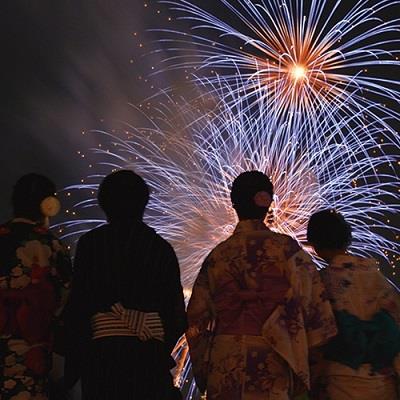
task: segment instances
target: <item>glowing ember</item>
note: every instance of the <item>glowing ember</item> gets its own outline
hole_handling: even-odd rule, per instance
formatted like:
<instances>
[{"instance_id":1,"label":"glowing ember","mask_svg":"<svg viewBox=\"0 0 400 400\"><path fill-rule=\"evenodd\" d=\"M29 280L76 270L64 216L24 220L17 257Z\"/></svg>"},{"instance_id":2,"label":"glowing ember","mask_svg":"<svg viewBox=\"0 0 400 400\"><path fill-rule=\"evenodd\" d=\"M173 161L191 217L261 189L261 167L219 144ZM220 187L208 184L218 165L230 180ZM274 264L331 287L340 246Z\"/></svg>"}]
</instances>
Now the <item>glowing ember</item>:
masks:
<instances>
[{"instance_id":1,"label":"glowing ember","mask_svg":"<svg viewBox=\"0 0 400 400\"><path fill-rule=\"evenodd\" d=\"M301 80L305 78L307 74L306 68L300 65L297 65L293 67L291 71L292 76L296 81Z\"/></svg>"}]
</instances>

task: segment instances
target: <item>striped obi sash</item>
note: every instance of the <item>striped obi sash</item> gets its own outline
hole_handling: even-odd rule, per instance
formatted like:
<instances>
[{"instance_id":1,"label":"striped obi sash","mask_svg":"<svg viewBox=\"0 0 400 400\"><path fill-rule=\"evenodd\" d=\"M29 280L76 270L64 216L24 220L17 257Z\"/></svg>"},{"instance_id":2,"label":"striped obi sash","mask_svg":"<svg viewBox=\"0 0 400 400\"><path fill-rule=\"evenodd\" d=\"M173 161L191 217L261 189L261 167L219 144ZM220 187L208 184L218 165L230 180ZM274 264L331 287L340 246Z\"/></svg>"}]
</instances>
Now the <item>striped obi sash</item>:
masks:
<instances>
[{"instance_id":1,"label":"striped obi sash","mask_svg":"<svg viewBox=\"0 0 400 400\"><path fill-rule=\"evenodd\" d=\"M157 312L143 312L131 309L125 309L120 303L116 303L111 308L111 312L102 313L98 313L93 316L91 321L92 329L92 335L93 339L114 336L132 336L137 337L143 341L154 339L164 341L164 331L161 319Z\"/></svg>"}]
</instances>

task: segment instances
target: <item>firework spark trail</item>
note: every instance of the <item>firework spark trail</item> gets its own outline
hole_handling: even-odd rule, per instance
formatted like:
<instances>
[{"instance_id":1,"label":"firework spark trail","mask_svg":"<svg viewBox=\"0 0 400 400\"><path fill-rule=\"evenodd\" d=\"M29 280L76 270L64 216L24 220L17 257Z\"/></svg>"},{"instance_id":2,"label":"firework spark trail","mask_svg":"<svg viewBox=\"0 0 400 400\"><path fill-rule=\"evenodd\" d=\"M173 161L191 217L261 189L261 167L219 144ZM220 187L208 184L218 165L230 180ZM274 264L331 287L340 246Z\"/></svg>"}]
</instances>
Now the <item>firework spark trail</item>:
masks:
<instances>
[{"instance_id":1,"label":"firework spark trail","mask_svg":"<svg viewBox=\"0 0 400 400\"><path fill-rule=\"evenodd\" d=\"M359 0L345 15L341 14L342 1L312 0L307 8L303 0L266 0L255 3L247 0L218 0L225 13L223 20L186 0L164 1L183 16L179 18L189 20L192 26L192 33L163 30L165 38L161 41L170 43L170 50L174 55L165 60L169 68L197 69L194 78L203 82L205 77L212 83L218 82L220 73L238 92L256 101L268 97L272 109L278 114L299 113L301 117L323 114L328 117L334 111L338 119L356 114L363 122L365 114L374 119L387 118L399 119L398 113L385 103L399 105L399 82L387 79L368 71L375 68L399 68L399 44L400 20L395 19L384 22L381 17L381 13L392 13L399 1L387 0ZM211 75L210 69L217 70L218 75ZM213 31L218 37L212 39ZM236 18L238 25L231 22Z\"/></svg>"},{"instance_id":2,"label":"firework spark trail","mask_svg":"<svg viewBox=\"0 0 400 400\"><path fill-rule=\"evenodd\" d=\"M63 223L64 235L74 239L85 231L105 222L96 216L97 206L95 195L102 177L113 170L123 168L133 169L143 176L151 186L152 197L145 220L175 247L181 264L183 285L189 291L202 261L210 250L232 233L237 221L229 200L230 184L237 175L245 170L256 169L266 172L273 180L276 192L271 214L266 218L272 229L291 235L304 244L307 220L311 214L321 208L334 207L348 219L354 228L353 252L360 255L388 257L389 252L399 254L399 243L390 239L390 234L399 231L388 219L391 214L398 212L400 207L396 166L400 149L400 139L390 124L399 117L391 107L385 107L381 102L388 99L397 105L399 97L398 83L373 76L363 76L365 66L398 66L396 40L387 40L384 35L399 32L398 20L382 23L376 18L381 11L394 5L394 1L358 1L343 19L335 20L340 0L328 12L326 0L312 0L308 9L301 0L282 2L266 0L256 5L246 0L235 1L242 8L236 8L228 0L219 0L247 29L243 32L184 0L167 2L185 14L198 28L217 31L221 40L214 41L196 34L188 37L198 45L198 51L189 62L182 63L179 55L170 58L176 67L216 68L224 76L194 76L195 82L201 85L201 95L193 103L166 97L155 105L144 127L126 124L118 134L99 132L102 141L109 142L109 147L95 148L93 157L98 160L98 174L88 177L87 182L69 187L87 193L88 197L76 204L74 209L85 210L86 218L77 218ZM190 378L190 364L185 341L181 340L173 352L178 362L176 382L187 389L187 399L193 396L196 389ZM226 36L238 39L243 47L238 50L222 41ZM173 38L177 48L188 41L186 34L180 43Z\"/></svg>"},{"instance_id":3,"label":"firework spark trail","mask_svg":"<svg viewBox=\"0 0 400 400\"><path fill-rule=\"evenodd\" d=\"M273 229L290 235L305 244L306 223L312 212L325 207L334 207L344 214L354 226L354 253L385 256L388 251L398 252L398 245L387 238L383 232L398 229L383 222L386 217L400 208L397 191L398 180L394 166L397 157L385 154L385 144L378 144L376 139L382 136L382 126L375 121L361 127L356 124L351 133L344 135L341 128L352 124L348 120L335 127L322 121L318 126L304 122L296 126L268 116L269 108L264 109L261 102L251 113L245 100L237 101L235 107L218 101L216 110L206 110L209 104L191 104L168 99L152 114L146 129L127 125L121 135L100 132L101 136L109 139L112 149L96 148L94 152L108 172L114 169L131 168L145 177L151 187L152 197L147 214L146 221L173 245L181 262L184 286L190 289L201 262L212 248L232 232L237 220L230 203L230 184L237 175L245 170L256 169L266 172L273 180L276 193L270 223ZM90 227L102 223L101 219L92 218L85 220L74 220L63 224L70 236ZM73 186L67 189L83 189L95 194L103 173L91 177L87 183ZM97 204L93 196L77 204L77 208L89 208ZM383 166L386 173L378 172Z\"/></svg>"},{"instance_id":4,"label":"firework spark trail","mask_svg":"<svg viewBox=\"0 0 400 400\"><path fill-rule=\"evenodd\" d=\"M151 187L152 197L145 220L173 245L177 252L182 270L182 279L187 297L202 261L213 247L232 233L237 220L230 203L230 184L240 172L251 169L262 170L272 177L275 187L275 195L272 213L266 218L272 229L291 235L304 244L307 220L312 213L321 208L333 206L344 214L354 227L353 251L357 254L387 256L388 252L399 253L399 245L389 239L385 232L398 229L386 223L384 218L400 209L397 187L399 181L393 166L397 157L385 154L386 146L393 146L400 150L395 141L389 141L380 123L374 121L362 125L354 124L351 117L335 125L324 119L300 121L284 121L264 102L259 102L257 107L249 107L246 98L225 102L207 93L192 103L167 97L160 102L148 118L148 124L140 128L126 124L119 134L99 132L99 137L110 145L93 149L93 157L98 160L98 174L89 176L86 183L71 186L68 190L76 189L88 194L87 198L76 203L75 208L94 215L85 219L78 218L63 223L64 237L76 238L85 231L106 222L95 217L98 209L95 197L99 183L104 175L116 169L129 168L144 176ZM191 376L187 345L182 337L173 353L177 361L175 381L183 390L187 399L195 398L197 390ZM225 94L231 89L221 81L221 88L214 87L213 94L221 90ZM233 89L230 94L231 99L239 94ZM384 166L386 173L376 171Z\"/></svg>"}]
</instances>

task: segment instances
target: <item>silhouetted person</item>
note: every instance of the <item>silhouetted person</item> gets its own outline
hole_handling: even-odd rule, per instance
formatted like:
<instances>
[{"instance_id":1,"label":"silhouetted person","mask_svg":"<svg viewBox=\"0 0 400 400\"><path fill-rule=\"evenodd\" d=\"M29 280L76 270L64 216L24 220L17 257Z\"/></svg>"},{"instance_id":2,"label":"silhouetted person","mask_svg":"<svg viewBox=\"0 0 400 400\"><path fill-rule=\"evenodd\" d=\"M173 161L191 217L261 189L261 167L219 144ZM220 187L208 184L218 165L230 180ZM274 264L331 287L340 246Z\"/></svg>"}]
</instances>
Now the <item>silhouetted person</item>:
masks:
<instances>
[{"instance_id":1,"label":"silhouetted person","mask_svg":"<svg viewBox=\"0 0 400 400\"><path fill-rule=\"evenodd\" d=\"M69 337L69 350L67 354L65 376L67 387L71 385L81 377L84 400L109 400L124 399L169 400L180 394L173 386L170 371L174 364L170 354L177 340L183 333L186 327L186 316L178 262L173 248L152 229L142 221L144 210L149 198L149 189L143 179L132 171L122 170L107 176L100 185L98 196L99 204L107 216L108 223L88 232L80 238L77 246L74 268L75 273L66 314Z\"/></svg>"},{"instance_id":2,"label":"silhouetted person","mask_svg":"<svg viewBox=\"0 0 400 400\"><path fill-rule=\"evenodd\" d=\"M58 317L65 302L71 275L71 264L70 259L63 245L47 228L47 219L59 212L60 206L55 194L56 190L54 183L44 176L32 173L19 178L13 190L12 199L14 218L0 226L0 400L44 400L48 399L49 384L48 377L51 367L51 358L53 347L53 336Z\"/></svg>"},{"instance_id":3,"label":"silhouetted person","mask_svg":"<svg viewBox=\"0 0 400 400\"><path fill-rule=\"evenodd\" d=\"M312 215L308 224L307 239L318 255L328 263L327 267L320 272L337 319L338 336L331 340L322 353L323 357L315 366L315 386L313 399L348 400L356 399L375 400L393 400L399 398L396 388L396 376L400 371L399 355L400 349L400 295L379 271L376 260L353 255L348 251L352 238L351 228L342 215L333 210L323 210Z\"/></svg>"},{"instance_id":4,"label":"silhouetted person","mask_svg":"<svg viewBox=\"0 0 400 400\"><path fill-rule=\"evenodd\" d=\"M233 235L213 249L204 262L194 285L188 308L189 327L187 334L195 378L201 391L207 390L207 400L255 399L270 400L288 400L295 390L291 382L296 382L298 393L304 393L309 386L308 350L323 343L337 332L330 304L323 296L324 290L317 271L310 258L292 238L272 231L263 223L273 198L273 185L266 175L258 171L248 171L238 176L232 184L231 199L239 220Z\"/></svg>"}]
</instances>

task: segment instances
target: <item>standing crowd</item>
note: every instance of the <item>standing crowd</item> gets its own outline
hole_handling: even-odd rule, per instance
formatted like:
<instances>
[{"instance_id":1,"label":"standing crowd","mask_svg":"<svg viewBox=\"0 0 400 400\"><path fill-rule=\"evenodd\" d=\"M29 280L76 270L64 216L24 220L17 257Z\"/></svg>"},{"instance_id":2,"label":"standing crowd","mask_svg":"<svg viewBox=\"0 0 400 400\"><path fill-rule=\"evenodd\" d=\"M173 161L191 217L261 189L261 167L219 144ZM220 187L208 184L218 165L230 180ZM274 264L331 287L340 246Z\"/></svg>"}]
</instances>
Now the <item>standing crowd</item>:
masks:
<instances>
[{"instance_id":1,"label":"standing crowd","mask_svg":"<svg viewBox=\"0 0 400 400\"><path fill-rule=\"evenodd\" d=\"M170 373L176 364L171 354L178 339L185 333L188 343L193 373L198 389L210 400L399 400L400 348L400 293L381 273L375 260L356 256L348 250L352 239L351 227L342 215L331 209L320 211L309 217L307 232L308 245L327 265L319 272L310 256L294 238L271 231L264 222L274 196L273 184L263 172L250 171L240 174L232 184L230 200L239 220L232 235L213 249L205 259L195 281L187 309L185 305L178 261L172 246L142 220L150 194L146 182L132 171L120 170L105 177L98 190L98 202L107 219L107 223L82 235L77 244L73 265L64 245L49 229L49 219L61 209L54 183L43 175L29 174L17 180L12 193L13 218L0 226L0 400L60 400L68 397L69 392L80 380L83 400L177 400L183 398ZM61 354L65 359L64 376L57 381L50 379L53 353Z\"/></svg>"}]
</instances>

